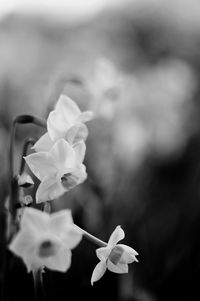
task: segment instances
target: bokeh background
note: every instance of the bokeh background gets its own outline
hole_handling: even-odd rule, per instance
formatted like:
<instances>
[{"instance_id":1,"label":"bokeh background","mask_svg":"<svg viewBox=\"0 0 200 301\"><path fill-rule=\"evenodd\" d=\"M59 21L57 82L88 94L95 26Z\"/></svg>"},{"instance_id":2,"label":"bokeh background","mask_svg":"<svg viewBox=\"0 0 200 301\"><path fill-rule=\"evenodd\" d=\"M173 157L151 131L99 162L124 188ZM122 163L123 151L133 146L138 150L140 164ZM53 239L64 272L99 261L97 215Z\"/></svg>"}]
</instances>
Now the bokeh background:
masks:
<instances>
[{"instance_id":1,"label":"bokeh background","mask_svg":"<svg viewBox=\"0 0 200 301\"><path fill-rule=\"evenodd\" d=\"M138 250L139 263L131 264L129 274L119 275L107 272L104 277L92 287L90 281L93 269L98 262L93 245L83 240L73 253L72 266L66 274L47 271L44 277L47 300L100 300L133 301L199 300L200 264L200 109L199 101L200 91L200 4L197 0L149 1L89 1L43 2L20 2L18 6L11 1L0 2L0 166L0 188L1 216L3 216L5 199L8 193L8 180L9 164L8 159L9 137L12 121L18 114L32 114L46 118L62 92L76 101L81 109L92 109L95 113L95 119L88 123L89 133L85 163L87 167L88 177L87 181L66 194L58 201L53 202L53 210L71 208L76 223L103 240L107 240L116 226L120 224L127 234L123 242ZM7 300L34 300L32 280L21 261L10 254L10 265L6 278ZM24 125L18 127L15 148L15 169L18 170L23 142L26 137L39 137L44 132L33 126Z\"/></svg>"}]
</instances>

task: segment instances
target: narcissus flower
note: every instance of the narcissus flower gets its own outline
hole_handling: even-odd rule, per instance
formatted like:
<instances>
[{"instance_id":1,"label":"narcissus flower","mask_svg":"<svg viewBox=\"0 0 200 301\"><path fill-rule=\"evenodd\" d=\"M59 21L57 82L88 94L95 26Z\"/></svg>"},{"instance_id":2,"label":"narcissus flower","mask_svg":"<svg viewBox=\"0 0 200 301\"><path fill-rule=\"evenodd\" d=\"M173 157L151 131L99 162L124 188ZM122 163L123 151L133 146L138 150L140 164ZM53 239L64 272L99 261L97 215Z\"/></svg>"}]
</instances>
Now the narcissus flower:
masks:
<instances>
[{"instance_id":1,"label":"narcissus flower","mask_svg":"<svg viewBox=\"0 0 200 301\"><path fill-rule=\"evenodd\" d=\"M47 133L42 136L36 143L33 148L37 151L48 151L58 139L64 138L71 144L76 143L81 140L86 140L88 133L88 129L84 123L92 119L94 114L90 111L81 112L79 108L75 102L71 99L65 95L61 95L56 105L55 110L51 111L48 117L47 122Z\"/></svg>"},{"instance_id":2,"label":"narcissus flower","mask_svg":"<svg viewBox=\"0 0 200 301\"><path fill-rule=\"evenodd\" d=\"M28 272L33 271L45 266L50 269L62 272L66 272L69 268L71 264L71 250L77 246L82 237L81 235L74 226L70 210L62 210L51 215L33 208L25 208L21 220L19 232L16 235L9 246L9 248L13 253L22 258L27 267Z\"/></svg>"},{"instance_id":3,"label":"narcissus flower","mask_svg":"<svg viewBox=\"0 0 200 301\"><path fill-rule=\"evenodd\" d=\"M68 191L77 185L82 183L87 177L85 165L82 164L85 154L86 147L84 142L82 141L72 146L64 139L59 139L52 147L49 152L40 152L28 155L24 158L31 170L41 182L37 190L36 195L36 202L39 203L44 202L49 200L53 200L61 196L64 192Z\"/></svg>"},{"instance_id":4,"label":"narcissus flower","mask_svg":"<svg viewBox=\"0 0 200 301\"><path fill-rule=\"evenodd\" d=\"M97 281L103 276L107 269L115 273L128 273L128 264L129 264L135 261L137 262L138 261L136 257L138 254L134 249L126 245L122 244L118 244L117 245L118 241L122 240L125 236L124 232L120 226L117 226L116 228L111 235L107 245L106 247L102 247L97 249L96 251L97 257L98 257L100 261L96 266L93 272L91 280L91 282L92 286L94 282Z\"/></svg>"}]
</instances>

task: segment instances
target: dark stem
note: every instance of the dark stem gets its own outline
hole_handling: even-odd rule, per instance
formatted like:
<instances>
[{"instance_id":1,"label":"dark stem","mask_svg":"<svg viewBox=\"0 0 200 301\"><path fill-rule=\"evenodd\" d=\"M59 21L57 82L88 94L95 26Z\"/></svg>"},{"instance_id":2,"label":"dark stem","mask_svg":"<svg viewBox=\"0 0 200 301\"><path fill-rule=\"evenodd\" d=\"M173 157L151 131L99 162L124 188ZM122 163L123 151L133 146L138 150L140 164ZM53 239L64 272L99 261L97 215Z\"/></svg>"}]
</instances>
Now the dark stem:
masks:
<instances>
[{"instance_id":1,"label":"dark stem","mask_svg":"<svg viewBox=\"0 0 200 301\"><path fill-rule=\"evenodd\" d=\"M25 163L24 157L25 155L26 157L27 153L29 147L34 145L36 141L36 139L32 138L27 138L24 143L22 152L21 161L19 172L19 174L22 174L24 171L25 166L26 162Z\"/></svg>"},{"instance_id":2,"label":"dark stem","mask_svg":"<svg viewBox=\"0 0 200 301\"><path fill-rule=\"evenodd\" d=\"M9 159L9 179L10 185L9 202L9 206L13 220L15 220L16 210L16 199L15 195L17 190L16 185L17 180L15 176L14 175L14 148L16 129L18 124L29 124L31 123L41 127L46 128L46 121L42 119L35 116L29 115L18 115L14 120L12 124L10 140Z\"/></svg>"}]
</instances>

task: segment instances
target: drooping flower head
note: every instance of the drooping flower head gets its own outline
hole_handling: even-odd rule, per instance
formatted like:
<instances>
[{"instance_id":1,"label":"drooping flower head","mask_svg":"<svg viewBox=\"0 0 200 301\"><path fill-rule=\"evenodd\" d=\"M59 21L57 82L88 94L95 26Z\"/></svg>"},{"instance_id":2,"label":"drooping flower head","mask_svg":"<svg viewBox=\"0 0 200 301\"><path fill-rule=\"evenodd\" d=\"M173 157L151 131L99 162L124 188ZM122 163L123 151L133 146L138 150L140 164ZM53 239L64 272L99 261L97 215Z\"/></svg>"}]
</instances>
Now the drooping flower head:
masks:
<instances>
[{"instance_id":1,"label":"drooping flower head","mask_svg":"<svg viewBox=\"0 0 200 301\"><path fill-rule=\"evenodd\" d=\"M72 146L64 139L59 139L52 147L49 152L40 152L31 154L25 157L24 158L30 169L41 182L37 190L36 195L36 202L39 203L44 202L49 200L53 200L61 196L64 192L68 191L77 185L82 183L87 177L85 165L82 164L85 154L86 147L83 141L79 142Z\"/></svg>"},{"instance_id":2,"label":"drooping flower head","mask_svg":"<svg viewBox=\"0 0 200 301\"><path fill-rule=\"evenodd\" d=\"M9 248L13 253L22 258L22 259L26 265L28 272L33 271L45 266L50 269L62 272L66 272L69 268L71 264L71 250L77 246L82 237L81 235L74 226L70 210L62 210L51 215L33 208L28 208L26 207L22 216L19 231L10 244Z\"/></svg>"},{"instance_id":3,"label":"drooping flower head","mask_svg":"<svg viewBox=\"0 0 200 301\"><path fill-rule=\"evenodd\" d=\"M84 123L92 119L94 114L90 111L81 112L79 108L75 102L71 99L65 95L61 95L58 101L54 110L50 112L47 121L47 133L42 136L36 143L33 148L37 151L49 151L50 149L57 140L63 138L67 140L70 144L74 144L82 140L86 140L88 133L88 129Z\"/></svg>"},{"instance_id":4,"label":"drooping flower head","mask_svg":"<svg viewBox=\"0 0 200 301\"><path fill-rule=\"evenodd\" d=\"M96 251L97 257L98 257L100 261L96 266L93 272L91 280L93 286L93 282L97 281L103 276L107 269L115 273L128 273L128 264L129 264L135 261L137 262L138 261L136 257L138 254L134 249L126 245L122 244L116 244L125 237L125 233L124 232L120 226L117 226L111 235L108 242L107 246L105 247L98 248Z\"/></svg>"}]
</instances>

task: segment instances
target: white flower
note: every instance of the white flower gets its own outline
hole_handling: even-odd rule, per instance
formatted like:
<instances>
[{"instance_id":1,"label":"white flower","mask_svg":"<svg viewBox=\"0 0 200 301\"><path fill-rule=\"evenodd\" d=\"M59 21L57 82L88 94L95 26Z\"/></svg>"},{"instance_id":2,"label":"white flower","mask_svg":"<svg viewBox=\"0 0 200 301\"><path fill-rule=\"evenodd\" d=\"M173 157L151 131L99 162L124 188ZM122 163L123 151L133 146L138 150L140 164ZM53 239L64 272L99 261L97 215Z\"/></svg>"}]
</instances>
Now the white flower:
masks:
<instances>
[{"instance_id":1,"label":"white flower","mask_svg":"<svg viewBox=\"0 0 200 301\"><path fill-rule=\"evenodd\" d=\"M100 261L96 266L93 272L91 280L91 282L92 286L94 282L97 281L103 276L107 269L115 273L128 273L128 264L129 264L135 261L137 262L138 261L136 257L135 256L139 254L132 248L126 245L122 244L117 244L118 242L119 241L123 239L125 235L124 232L120 226L117 226L116 228L111 235L107 245L106 247L102 247L96 250L97 257L98 257Z\"/></svg>"},{"instance_id":2,"label":"white flower","mask_svg":"<svg viewBox=\"0 0 200 301\"><path fill-rule=\"evenodd\" d=\"M42 136L36 143L33 148L38 152L41 151L49 151L50 149L57 140L63 138L67 140L71 144L76 143L81 140L86 140L88 134L88 130L84 123L92 119L94 114L90 111L81 112L76 103L71 99L65 95L61 95L56 105L55 110L51 111L48 117L47 122L47 133Z\"/></svg>"},{"instance_id":3,"label":"white flower","mask_svg":"<svg viewBox=\"0 0 200 301\"><path fill-rule=\"evenodd\" d=\"M66 272L69 268L71 264L71 250L77 246L83 236L75 229L70 210L62 210L51 215L33 208L28 208L26 207L23 214L20 225L20 229L9 246L9 249L18 256L22 258L27 267L28 272L36 270L44 266L50 269L62 272Z\"/></svg>"},{"instance_id":4,"label":"white flower","mask_svg":"<svg viewBox=\"0 0 200 301\"><path fill-rule=\"evenodd\" d=\"M87 177L85 165L82 164L85 154L86 147L84 142L82 141L72 146L66 141L64 139L60 139L52 147L49 152L40 152L28 155L24 158L31 170L41 182L37 190L36 195L36 203L44 202L48 200L52 200L57 198L61 196L65 192L71 189L77 185L82 183Z\"/></svg>"}]
</instances>

